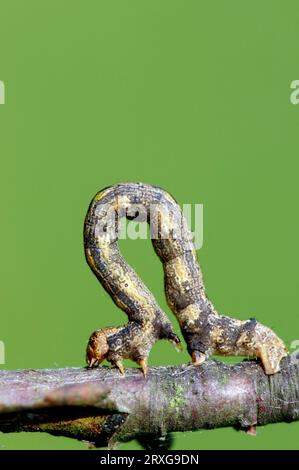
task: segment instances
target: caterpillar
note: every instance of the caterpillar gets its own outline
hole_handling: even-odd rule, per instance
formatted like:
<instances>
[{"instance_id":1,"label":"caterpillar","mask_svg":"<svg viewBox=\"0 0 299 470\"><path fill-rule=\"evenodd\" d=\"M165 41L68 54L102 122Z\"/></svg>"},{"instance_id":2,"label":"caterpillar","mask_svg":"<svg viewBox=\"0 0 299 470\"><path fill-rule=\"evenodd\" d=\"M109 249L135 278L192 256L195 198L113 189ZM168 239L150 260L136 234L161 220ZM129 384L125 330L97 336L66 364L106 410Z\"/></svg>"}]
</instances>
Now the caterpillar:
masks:
<instances>
[{"instance_id":1,"label":"caterpillar","mask_svg":"<svg viewBox=\"0 0 299 470\"><path fill-rule=\"evenodd\" d=\"M282 340L269 328L263 325L253 318L243 321L219 314L207 296L191 232L179 206L173 197L166 191L156 186L138 182L136 183L124 183L105 188L96 194L89 207L84 223L84 244L86 260L95 275L117 306L128 315L128 323L124 326L96 330L89 339L86 351L86 360L89 367L98 366L105 358L124 374L123 359L130 359L138 363L145 376L148 370L148 357L151 349L155 342L161 339L166 339L176 346L181 347L180 339L174 332L172 324L155 299L153 295L122 256L118 244L120 222L124 217L130 220L149 223L153 247L162 263L164 272L165 292L167 303L177 319L193 364L200 365L211 355L259 357L267 375L279 372L281 359L287 355L287 350Z\"/></svg>"}]
</instances>

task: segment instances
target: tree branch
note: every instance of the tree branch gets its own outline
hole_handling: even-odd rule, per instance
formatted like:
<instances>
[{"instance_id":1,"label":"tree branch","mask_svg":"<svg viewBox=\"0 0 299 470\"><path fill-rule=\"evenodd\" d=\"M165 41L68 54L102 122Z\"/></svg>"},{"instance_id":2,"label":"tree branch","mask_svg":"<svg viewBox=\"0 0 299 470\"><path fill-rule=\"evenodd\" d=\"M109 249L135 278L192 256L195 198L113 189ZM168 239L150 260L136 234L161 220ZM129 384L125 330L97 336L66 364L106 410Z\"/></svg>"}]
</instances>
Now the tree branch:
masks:
<instances>
[{"instance_id":1,"label":"tree branch","mask_svg":"<svg viewBox=\"0 0 299 470\"><path fill-rule=\"evenodd\" d=\"M254 426L283 421L299 420L299 367L297 358L293 355L283 359L281 372L268 377L256 361L247 361L233 365L229 365L214 361L207 361L199 367L191 365L151 368L146 379L138 369L127 369L125 377L116 370L104 366L97 369L71 368L67 369L4 371L0 371L0 432L34 431L47 432L51 434L70 437L91 442L98 446L115 447L118 442L134 439L150 443L152 439L163 441L170 432L179 431L188 431L228 426L233 426L254 431Z\"/></svg>"}]
</instances>

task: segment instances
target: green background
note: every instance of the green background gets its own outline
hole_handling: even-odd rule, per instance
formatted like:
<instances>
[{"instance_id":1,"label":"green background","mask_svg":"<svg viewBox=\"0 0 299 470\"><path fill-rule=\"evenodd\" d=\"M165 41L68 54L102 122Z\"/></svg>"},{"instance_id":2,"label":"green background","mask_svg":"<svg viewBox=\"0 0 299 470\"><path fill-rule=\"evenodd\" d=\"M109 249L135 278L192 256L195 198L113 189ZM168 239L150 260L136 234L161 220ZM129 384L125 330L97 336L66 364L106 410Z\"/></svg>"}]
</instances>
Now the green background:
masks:
<instances>
[{"instance_id":1,"label":"green background","mask_svg":"<svg viewBox=\"0 0 299 470\"><path fill-rule=\"evenodd\" d=\"M84 366L85 347L89 334L97 328L126 322L126 317L113 303L92 274L84 259L82 239L83 220L91 198L100 188L122 181L142 181L162 186L174 195L180 203L204 203L204 244L199 255L209 295L220 312L244 319L254 316L274 329L288 344L299 338L297 303L299 253L298 248L298 138L299 108L290 103L290 82L299 78L298 37L299 1L254 0L248 1L104 0L0 0L0 78L6 84L6 105L0 106L1 204L1 319L0 338L6 346L6 363L2 369ZM176 435L174 449L257 449L298 448L299 423L271 425L259 428L256 439L228 428ZM148 241L122 241L122 247L128 261L135 267L175 323L164 299L161 265ZM0 434L0 449L82 449L84 444L68 439L35 434ZM185 352L179 355L168 344L155 344L150 357L150 365L178 364L190 360ZM121 448L138 448L137 443L128 443Z\"/></svg>"}]
</instances>

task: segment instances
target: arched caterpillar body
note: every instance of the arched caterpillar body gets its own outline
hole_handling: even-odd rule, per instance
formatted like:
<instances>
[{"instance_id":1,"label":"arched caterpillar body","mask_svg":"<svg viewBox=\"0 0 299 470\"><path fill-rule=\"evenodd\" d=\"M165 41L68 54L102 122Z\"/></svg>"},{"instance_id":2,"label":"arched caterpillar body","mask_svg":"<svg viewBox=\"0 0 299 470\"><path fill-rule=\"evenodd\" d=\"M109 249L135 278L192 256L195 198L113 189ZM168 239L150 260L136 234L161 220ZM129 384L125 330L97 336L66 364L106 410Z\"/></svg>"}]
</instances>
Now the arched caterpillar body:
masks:
<instances>
[{"instance_id":1,"label":"arched caterpillar body","mask_svg":"<svg viewBox=\"0 0 299 470\"><path fill-rule=\"evenodd\" d=\"M166 339L180 346L179 338L174 333L171 322L159 306L152 294L121 255L117 242L119 233L119 222L123 217L140 222L147 221L150 225L153 246L163 265L165 280L165 291L168 304L178 321L193 363L199 365L211 354L226 355L256 356L260 358L267 374L276 373L279 369L281 359L287 355L285 346L272 330L253 319L242 321L218 314L211 302L207 298L190 230L179 206L170 194L158 187L142 183L123 183L103 189L92 200L85 219L84 236L85 253L87 261L92 270L118 307L128 315L128 324L118 328L106 328L96 331L91 335L87 347L87 361L90 367L97 365L106 359L118 367L123 373L122 359L129 358L139 363L146 375L147 359L152 346L158 339Z\"/></svg>"}]
</instances>

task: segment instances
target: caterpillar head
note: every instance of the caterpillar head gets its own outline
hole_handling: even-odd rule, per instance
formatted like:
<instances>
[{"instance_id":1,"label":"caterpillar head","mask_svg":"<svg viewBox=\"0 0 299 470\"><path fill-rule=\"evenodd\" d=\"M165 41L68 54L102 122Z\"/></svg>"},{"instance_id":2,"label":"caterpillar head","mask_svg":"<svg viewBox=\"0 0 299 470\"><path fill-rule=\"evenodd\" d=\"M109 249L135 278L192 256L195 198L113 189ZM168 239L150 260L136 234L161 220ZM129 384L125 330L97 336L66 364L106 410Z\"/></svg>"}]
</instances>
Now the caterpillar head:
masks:
<instances>
[{"instance_id":1,"label":"caterpillar head","mask_svg":"<svg viewBox=\"0 0 299 470\"><path fill-rule=\"evenodd\" d=\"M110 335L117 333L117 331L120 329L116 327L110 327L97 330L90 336L87 346L86 353L86 362L89 368L96 367L107 358L109 350L107 339Z\"/></svg>"}]
</instances>

